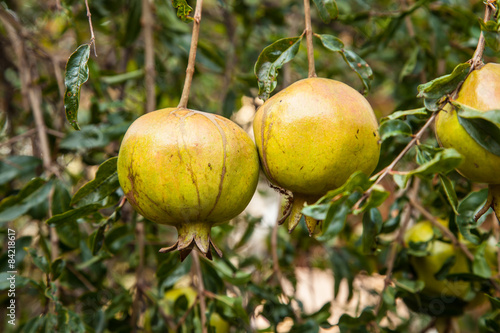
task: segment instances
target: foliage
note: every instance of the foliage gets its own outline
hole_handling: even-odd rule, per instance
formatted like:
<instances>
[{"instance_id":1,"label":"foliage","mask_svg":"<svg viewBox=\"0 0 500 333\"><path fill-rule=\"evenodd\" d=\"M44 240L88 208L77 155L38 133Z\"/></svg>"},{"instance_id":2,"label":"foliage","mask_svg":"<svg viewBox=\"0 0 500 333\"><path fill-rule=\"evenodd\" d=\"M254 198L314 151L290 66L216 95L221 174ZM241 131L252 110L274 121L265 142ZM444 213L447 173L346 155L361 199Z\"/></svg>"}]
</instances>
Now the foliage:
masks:
<instances>
[{"instance_id":1,"label":"foliage","mask_svg":"<svg viewBox=\"0 0 500 333\"><path fill-rule=\"evenodd\" d=\"M291 235L265 221L274 206L261 207L262 215L249 210L227 225L215 227L212 236L222 247L224 258L200 262L204 290L191 308L184 296L177 299L174 314L165 312L165 293L182 285L196 285L196 261L190 258L181 263L177 254L157 252L175 241L175 230L144 219L125 202L116 177L116 158L121 140L130 123L144 113L146 101L146 45L143 41L142 1L153 4L155 99L156 108L177 106L183 87L191 37L193 1L89 0L96 43L92 46L85 0L37 1L0 1L0 234L0 284L2 309L10 305L8 271L16 271L16 327L9 324L3 315L2 330L17 332L59 332L154 331L201 332L202 317L217 314L231 326L231 332L373 332L417 331L442 324L441 309L458 307L460 316L444 320L445 329L453 320L465 332L499 332L500 310L498 267L490 268L483 258L488 256L487 243L498 249L498 240L492 237L499 224L489 212L476 221L474 216L488 199L485 185L472 183L453 170L462 160L456 150L440 148L429 125L438 110L451 103L458 111L461 123L482 146L499 156L500 139L498 109L483 114L453 101L452 94L468 72L481 30L486 38L485 62L499 62L499 15L497 11L485 24L482 20L485 6L482 1L395 1L375 0L353 1L315 0L311 9L317 76L340 80L365 93L381 123L382 150L376 178L354 173L343 187L332 191L302 212L323 221L321 233L310 238L302 222ZM238 110L257 108L264 98L308 74L302 1L205 0L189 107L239 119ZM468 259L472 274L447 274L448 261L439 271L439 279L473 281L473 293L464 303L483 297L479 310L463 312L462 301L451 304L449 298L442 297L426 302L422 281L417 281L408 257L426 254L423 247L405 247L400 237L409 224L429 217L424 214L449 220L449 233L470 246L476 245L478 255ZM310 298L299 295L304 271L310 275L325 273L331 280L329 300L311 307ZM276 197L263 178L257 195L266 202ZM15 255L8 251L10 230L15 230ZM411 310L401 311L401 299L407 300ZM411 149L391 165L409 142ZM390 273L386 285L379 276ZM200 298L207 307L201 314ZM47 142L40 137L46 127Z\"/></svg>"}]
</instances>

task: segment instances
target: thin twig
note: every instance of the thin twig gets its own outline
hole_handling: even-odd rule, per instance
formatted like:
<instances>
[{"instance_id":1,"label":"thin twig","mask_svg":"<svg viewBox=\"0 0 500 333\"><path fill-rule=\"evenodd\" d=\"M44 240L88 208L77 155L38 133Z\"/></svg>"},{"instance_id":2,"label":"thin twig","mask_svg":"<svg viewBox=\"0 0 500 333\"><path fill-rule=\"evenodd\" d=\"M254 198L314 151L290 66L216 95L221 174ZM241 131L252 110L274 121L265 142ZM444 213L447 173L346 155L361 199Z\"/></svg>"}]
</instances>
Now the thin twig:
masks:
<instances>
[{"instance_id":1,"label":"thin twig","mask_svg":"<svg viewBox=\"0 0 500 333\"><path fill-rule=\"evenodd\" d=\"M143 27L143 31L145 50L145 77L146 99L146 112L150 112L154 111L156 107L155 94L155 78L156 74L155 70L154 53L153 25L154 21L151 9L151 4L149 0L142 0L142 13L141 22Z\"/></svg>"},{"instance_id":2,"label":"thin twig","mask_svg":"<svg viewBox=\"0 0 500 333\"><path fill-rule=\"evenodd\" d=\"M88 0L85 0L86 7L90 30L91 35L91 39L90 44L94 46L94 53L97 58L96 46L95 37L92 23L91 14L88 2Z\"/></svg>"},{"instance_id":3,"label":"thin twig","mask_svg":"<svg viewBox=\"0 0 500 333\"><path fill-rule=\"evenodd\" d=\"M381 172L375 176L379 175L377 179L363 195L354 206L357 209L362 202L369 197L374 187L380 183L382 179L386 176L393 170L395 166L406 154L420 139L425 131L431 124L434 120L438 113L436 110L431 116L419 131L415 134L413 138L395 159L385 168Z\"/></svg>"},{"instance_id":4,"label":"thin twig","mask_svg":"<svg viewBox=\"0 0 500 333\"><path fill-rule=\"evenodd\" d=\"M200 307L200 314L202 330L202 333L207 333L206 307L205 298L205 291L200 261L199 257L198 252L194 251L192 253L193 259L194 269L197 279L196 285L198 292L198 296Z\"/></svg>"},{"instance_id":5,"label":"thin twig","mask_svg":"<svg viewBox=\"0 0 500 333\"><path fill-rule=\"evenodd\" d=\"M142 292L144 283L143 279L144 275L144 260L145 240L144 224L142 221L138 221L136 225L136 235L137 247L139 255L139 261L138 265L136 269L136 291L135 298L133 303L131 321L132 331L136 332L138 327L137 322L139 317L140 307L140 301L142 296Z\"/></svg>"},{"instance_id":6,"label":"thin twig","mask_svg":"<svg viewBox=\"0 0 500 333\"><path fill-rule=\"evenodd\" d=\"M188 61L188 65L186 71L186 76L183 89L178 108L187 108L192 81L193 76L195 68L196 54L199 34L202 11L203 0L197 0L196 6L194 15L193 20L194 21L190 49Z\"/></svg>"},{"instance_id":7,"label":"thin twig","mask_svg":"<svg viewBox=\"0 0 500 333\"><path fill-rule=\"evenodd\" d=\"M167 324L170 327L174 327L175 325L175 323L172 317L165 312L162 306L159 306L157 307L160 314L163 319ZM159 303L150 295L149 296L148 290L142 290L142 294L145 295L146 298L150 300L151 303L155 304ZM176 329L172 331L176 332L178 330Z\"/></svg>"},{"instance_id":8,"label":"thin twig","mask_svg":"<svg viewBox=\"0 0 500 333\"><path fill-rule=\"evenodd\" d=\"M308 78L317 77L315 70L314 54L313 39L313 34L311 22L310 5L310 0L304 0L304 7L305 25L306 33L308 64Z\"/></svg>"},{"instance_id":9,"label":"thin twig","mask_svg":"<svg viewBox=\"0 0 500 333\"><path fill-rule=\"evenodd\" d=\"M179 328L183 325L186 320L188 316L192 311L195 307L197 303L196 301L200 298L199 297L197 294L197 298L185 312L179 320L172 331L173 332L177 332Z\"/></svg>"},{"instance_id":10,"label":"thin twig","mask_svg":"<svg viewBox=\"0 0 500 333\"><path fill-rule=\"evenodd\" d=\"M26 132L11 138L6 141L0 143L0 147L4 146L9 145L26 137L28 137L32 135L36 132L36 129L31 129L27 131Z\"/></svg>"},{"instance_id":11,"label":"thin twig","mask_svg":"<svg viewBox=\"0 0 500 333\"><path fill-rule=\"evenodd\" d=\"M471 65L470 72L471 72L477 67L481 66L482 62L482 59L485 47L485 39L483 31L481 31L477 46L473 56L471 60L470 61ZM488 21L492 13L492 11L491 7L487 4L486 4L484 17L483 21L486 22Z\"/></svg>"},{"instance_id":12,"label":"thin twig","mask_svg":"<svg viewBox=\"0 0 500 333\"><path fill-rule=\"evenodd\" d=\"M275 223L272 230L271 237L271 249L273 265L273 272L281 287L284 297L287 297L284 286L282 273L279 265L278 252L277 247L278 249L278 233L279 223Z\"/></svg>"},{"instance_id":13,"label":"thin twig","mask_svg":"<svg viewBox=\"0 0 500 333\"><path fill-rule=\"evenodd\" d=\"M80 280L87 289L92 292L97 292L97 288L96 287L92 285L92 283L75 268L71 265L66 265L65 267L79 280Z\"/></svg>"}]
</instances>

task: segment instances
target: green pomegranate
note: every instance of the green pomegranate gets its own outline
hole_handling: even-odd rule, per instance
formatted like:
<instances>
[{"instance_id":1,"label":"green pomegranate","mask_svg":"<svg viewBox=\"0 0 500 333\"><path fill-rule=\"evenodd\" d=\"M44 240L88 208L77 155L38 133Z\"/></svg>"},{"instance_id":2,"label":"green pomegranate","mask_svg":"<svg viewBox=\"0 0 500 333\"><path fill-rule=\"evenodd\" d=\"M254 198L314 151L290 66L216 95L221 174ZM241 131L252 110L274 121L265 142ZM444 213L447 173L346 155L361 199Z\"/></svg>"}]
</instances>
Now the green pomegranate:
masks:
<instances>
[{"instance_id":1,"label":"green pomegranate","mask_svg":"<svg viewBox=\"0 0 500 333\"><path fill-rule=\"evenodd\" d=\"M210 230L213 225L225 222L236 216L247 206L253 195L257 185L259 169L258 155L251 139L243 130L230 120L213 114L181 108L168 108L146 114L136 120L130 127L123 138L118 157L118 175L120 184L130 204L142 215L152 221L177 227L178 241L172 246L159 251L165 252L175 250L180 250L182 261L195 246L202 254L211 259L211 246L220 256L221 253L210 239Z\"/></svg>"},{"instance_id":2,"label":"green pomegranate","mask_svg":"<svg viewBox=\"0 0 500 333\"><path fill-rule=\"evenodd\" d=\"M439 113L436 119L436 131L437 137L442 146L455 149L465 157L458 170L462 175L471 180L477 182L493 184L500 184L500 157L491 153L477 143L460 124L455 110L451 108L447 108ZM464 82L456 100L463 104L481 111L500 109L500 64L496 64L488 63L480 69L473 71Z\"/></svg>"},{"instance_id":3,"label":"green pomegranate","mask_svg":"<svg viewBox=\"0 0 500 333\"><path fill-rule=\"evenodd\" d=\"M329 191L342 185L353 172L360 171L370 175L378 163L380 148L377 120L369 103L361 94L344 83L324 78L308 78L295 83L275 95L264 103L257 112L253 125L255 137L263 169L271 183L293 193L293 202L288 220L288 229L292 232L302 217L301 210L306 203L311 204ZM306 216L306 223L310 233L313 233L318 221Z\"/></svg>"},{"instance_id":4,"label":"green pomegranate","mask_svg":"<svg viewBox=\"0 0 500 333\"><path fill-rule=\"evenodd\" d=\"M436 119L436 133L438 140L443 147L456 149L459 153L463 155L464 159L457 169L463 176L475 182L488 183L490 188L489 193L488 200L482 212L483 214L491 206L500 220L500 157L488 151L477 143L460 124L458 119L457 112L450 107L447 107L439 113ZM479 69L472 71L463 84L456 100L461 103L479 111L500 110L500 64L488 63Z\"/></svg>"}]
</instances>

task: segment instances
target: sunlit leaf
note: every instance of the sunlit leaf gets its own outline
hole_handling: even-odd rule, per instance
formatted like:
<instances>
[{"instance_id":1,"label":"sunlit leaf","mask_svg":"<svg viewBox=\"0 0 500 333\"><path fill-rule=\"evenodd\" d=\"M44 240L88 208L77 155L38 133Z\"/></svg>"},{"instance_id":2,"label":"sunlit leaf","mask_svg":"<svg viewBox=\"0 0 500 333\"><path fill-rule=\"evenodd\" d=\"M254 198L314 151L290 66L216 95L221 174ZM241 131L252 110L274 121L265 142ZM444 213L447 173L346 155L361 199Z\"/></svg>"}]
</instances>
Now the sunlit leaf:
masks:
<instances>
[{"instance_id":1,"label":"sunlit leaf","mask_svg":"<svg viewBox=\"0 0 500 333\"><path fill-rule=\"evenodd\" d=\"M188 16L191 12L192 11L192 7L188 4L186 0L172 0L172 3L173 7L177 9L177 17L186 22L193 20L193 18Z\"/></svg>"},{"instance_id":2,"label":"sunlit leaf","mask_svg":"<svg viewBox=\"0 0 500 333\"><path fill-rule=\"evenodd\" d=\"M78 123L78 111L79 107L81 86L89 79L89 69L87 64L89 59L91 44L83 44L78 47L71 55L68 60L66 66L65 83L66 89L64 99L64 103L67 119L71 125L76 130L80 130Z\"/></svg>"},{"instance_id":3,"label":"sunlit leaf","mask_svg":"<svg viewBox=\"0 0 500 333\"><path fill-rule=\"evenodd\" d=\"M438 103L442 98L456 89L460 82L464 81L468 74L471 65L468 63L463 63L456 66L451 74L442 76L424 84L419 85L418 88L419 94L416 96L424 98L424 103L427 109L431 111L437 111L439 107Z\"/></svg>"},{"instance_id":4,"label":"sunlit leaf","mask_svg":"<svg viewBox=\"0 0 500 333\"><path fill-rule=\"evenodd\" d=\"M427 116L428 114L426 108L420 108L416 109L400 111L397 111L381 119L382 122L389 120L397 119L408 116Z\"/></svg>"},{"instance_id":5,"label":"sunlit leaf","mask_svg":"<svg viewBox=\"0 0 500 333\"><path fill-rule=\"evenodd\" d=\"M411 177L416 175L423 176L432 175L436 173L446 173L456 168L463 160L463 156L454 149L450 148L448 149L443 149L434 155L433 159L426 163L421 165L417 168L408 172L405 177L405 184Z\"/></svg>"},{"instance_id":6,"label":"sunlit leaf","mask_svg":"<svg viewBox=\"0 0 500 333\"><path fill-rule=\"evenodd\" d=\"M99 167L96 173L95 179L82 186L73 197L71 201L71 205L77 205L77 207L81 207L93 203L100 201L116 191L119 187L117 171L117 157L113 157L102 163Z\"/></svg>"},{"instance_id":7,"label":"sunlit leaf","mask_svg":"<svg viewBox=\"0 0 500 333\"><path fill-rule=\"evenodd\" d=\"M291 38L287 38L281 39L266 47L259 56L254 68L255 75L257 76L259 88L259 96L264 100L268 99L270 94L276 87L277 83L276 79L278 75L278 70L286 63L293 59L299 50L300 44L302 37L293 37Z\"/></svg>"},{"instance_id":8,"label":"sunlit leaf","mask_svg":"<svg viewBox=\"0 0 500 333\"><path fill-rule=\"evenodd\" d=\"M493 20L489 20L486 22L483 21L483 19L478 19L483 33L485 38L486 45L490 48L495 52L500 52L500 23Z\"/></svg>"}]
</instances>

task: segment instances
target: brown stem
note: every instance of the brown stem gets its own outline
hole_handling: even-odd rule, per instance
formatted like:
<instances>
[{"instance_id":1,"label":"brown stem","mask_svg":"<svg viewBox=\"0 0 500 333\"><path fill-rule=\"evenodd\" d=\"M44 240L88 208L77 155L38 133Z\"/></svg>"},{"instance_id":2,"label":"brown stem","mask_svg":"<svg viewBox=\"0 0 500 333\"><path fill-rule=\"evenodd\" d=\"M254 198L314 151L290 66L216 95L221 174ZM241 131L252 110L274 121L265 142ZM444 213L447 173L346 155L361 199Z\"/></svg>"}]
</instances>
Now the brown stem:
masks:
<instances>
[{"instance_id":1,"label":"brown stem","mask_svg":"<svg viewBox=\"0 0 500 333\"><path fill-rule=\"evenodd\" d=\"M97 291L96 287L93 286L91 282L76 269L71 265L66 265L66 268L79 280L80 280L87 289L92 292L97 292Z\"/></svg>"},{"instance_id":2,"label":"brown stem","mask_svg":"<svg viewBox=\"0 0 500 333\"><path fill-rule=\"evenodd\" d=\"M393 161L390 165L383 169L379 174L380 174L377 179L357 202L354 207L357 209L362 202L369 197L370 193L372 192L374 187L380 183L383 178L393 170L395 166L404 156L420 139L425 131L431 124L434 120L438 113L436 110L431 116L419 131L415 134L413 138L401 152Z\"/></svg>"},{"instance_id":3,"label":"brown stem","mask_svg":"<svg viewBox=\"0 0 500 333\"><path fill-rule=\"evenodd\" d=\"M310 0L304 0L304 5L305 25L306 33L308 64L308 69L309 67L308 78L317 77L315 70L314 54L313 39L313 34L311 22L310 7Z\"/></svg>"},{"instance_id":4,"label":"brown stem","mask_svg":"<svg viewBox=\"0 0 500 333\"><path fill-rule=\"evenodd\" d=\"M187 104L189 99L189 95L190 91L195 67L196 55L199 34L202 11L203 0L197 0L195 11L193 19L194 23L193 28L187 69L186 70L186 77L181 97L178 108L187 108Z\"/></svg>"},{"instance_id":5,"label":"brown stem","mask_svg":"<svg viewBox=\"0 0 500 333\"><path fill-rule=\"evenodd\" d=\"M97 58L96 46L95 39L95 37L92 22L91 17L91 13L89 7L88 0L85 0L86 7L90 30L91 35L91 39L90 43L94 46L94 53Z\"/></svg>"},{"instance_id":6,"label":"brown stem","mask_svg":"<svg viewBox=\"0 0 500 333\"><path fill-rule=\"evenodd\" d=\"M203 277L201 267L199 256L197 251L192 252L194 268L197 280L196 286L198 291L198 296L200 307L200 314L202 330L202 333L207 333L206 307L205 298L205 290L203 281Z\"/></svg>"},{"instance_id":7,"label":"brown stem","mask_svg":"<svg viewBox=\"0 0 500 333\"><path fill-rule=\"evenodd\" d=\"M136 269L136 292L135 297L132 308L131 324L133 332L136 332L138 326L137 324L140 312L140 302L142 297L142 293L144 282L143 278L144 276L144 269L143 271L144 264L145 236L144 227L144 223L141 221L136 223L136 235L137 247L139 255L139 261L138 265Z\"/></svg>"},{"instance_id":8,"label":"brown stem","mask_svg":"<svg viewBox=\"0 0 500 333\"><path fill-rule=\"evenodd\" d=\"M143 29L145 48L145 77L146 99L146 112L151 112L155 110L155 78L154 51L153 26L154 21L151 9L151 4L149 0L142 0L142 14L141 21Z\"/></svg>"},{"instance_id":9,"label":"brown stem","mask_svg":"<svg viewBox=\"0 0 500 333\"><path fill-rule=\"evenodd\" d=\"M0 147L3 146L9 145L24 138L24 137L28 137L32 135L36 132L36 129L31 129L21 134L13 137L5 141L0 143Z\"/></svg>"},{"instance_id":10,"label":"brown stem","mask_svg":"<svg viewBox=\"0 0 500 333\"><path fill-rule=\"evenodd\" d=\"M477 46L473 56L471 60L470 61L471 65L470 72L471 72L477 67L481 66L482 62L483 55L485 47L485 39L483 31L481 31ZM486 5L484 17L484 22L488 21L492 13L492 11L491 7L487 4Z\"/></svg>"}]
</instances>

